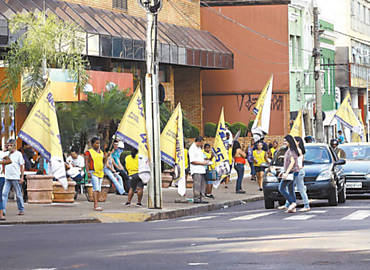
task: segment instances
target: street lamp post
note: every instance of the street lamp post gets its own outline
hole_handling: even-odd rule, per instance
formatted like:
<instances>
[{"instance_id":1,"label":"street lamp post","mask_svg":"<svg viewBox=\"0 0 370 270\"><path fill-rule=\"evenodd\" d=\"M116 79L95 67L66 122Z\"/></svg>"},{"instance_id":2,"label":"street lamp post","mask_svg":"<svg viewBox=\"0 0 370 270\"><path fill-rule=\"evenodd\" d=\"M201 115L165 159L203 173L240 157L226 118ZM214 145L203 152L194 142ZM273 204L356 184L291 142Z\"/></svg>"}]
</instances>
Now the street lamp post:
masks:
<instances>
[{"instance_id":1,"label":"street lamp post","mask_svg":"<svg viewBox=\"0 0 370 270\"><path fill-rule=\"evenodd\" d=\"M161 179L161 169L160 146L160 123L159 98L158 89L159 81L158 77L159 67L159 63L157 55L157 15L162 6L162 0L139 0L140 5L146 10L147 14L146 52L146 57L147 71L145 81L145 111L149 153L150 159L151 178L148 184L148 208L162 208Z\"/></svg>"}]
</instances>

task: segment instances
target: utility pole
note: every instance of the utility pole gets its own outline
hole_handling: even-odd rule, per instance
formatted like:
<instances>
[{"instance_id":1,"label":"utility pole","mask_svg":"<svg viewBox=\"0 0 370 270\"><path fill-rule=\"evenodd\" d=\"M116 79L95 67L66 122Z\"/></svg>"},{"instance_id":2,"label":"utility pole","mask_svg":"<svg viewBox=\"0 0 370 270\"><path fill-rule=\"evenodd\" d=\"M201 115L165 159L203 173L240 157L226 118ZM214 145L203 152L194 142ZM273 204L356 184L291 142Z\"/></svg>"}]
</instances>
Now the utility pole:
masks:
<instances>
[{"instance_id":1,"label":"utility pole","mask_svg":"<svg viewBox=\"0 0 370 270\"><path fill-rule=\"evenodd\" d=\"M319 142L323 142L324 140L323 124L322 109L322 97L321 82L320 78L321 74L321 63L320 40L320 34L321 34L318 15L319 15L318 7L314 6L313 10L314 18L314 47L313 51L314 63L314 73L315 85L316 107L316 111L315 120L316 118L315 127L315 139Z\"/></svg>"},{"instance_id":2,"label":"utility pole","mask_svg":"<svg viewBox=\"0 0 370 270\"><path fill-rule=\"evenodd\" d=\"M159 64L157 50L157 15L162 6L162 0L138 0L147 13L146 53L146 57L147 71L145 81L145 110L149 157L151 174L151 178L148 184L148 207L151 208L158 209L162 208L161 173L160 142L160 125L159 96L158 89L159 81L158 76L159 68Z\"/></svg>"}]
</instances>

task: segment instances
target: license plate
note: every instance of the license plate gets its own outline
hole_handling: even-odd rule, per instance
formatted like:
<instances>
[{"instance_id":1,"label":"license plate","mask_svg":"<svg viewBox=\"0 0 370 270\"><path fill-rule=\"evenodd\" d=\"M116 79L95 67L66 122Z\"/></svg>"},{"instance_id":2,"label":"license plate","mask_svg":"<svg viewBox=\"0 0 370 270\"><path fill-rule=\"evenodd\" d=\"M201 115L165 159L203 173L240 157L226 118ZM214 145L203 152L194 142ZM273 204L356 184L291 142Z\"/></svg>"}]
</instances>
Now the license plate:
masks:
<instances>
[{"instance_id":1,"label":"license plate","mask_svg":"<svg viewBox=\"0 0 370 270\"><path fill-rule=\"evenodd\" d=\"M355 189L361 189L362 187L362 182L347 182L346 184L346 188Z\"/></svg>"}]
</instances>

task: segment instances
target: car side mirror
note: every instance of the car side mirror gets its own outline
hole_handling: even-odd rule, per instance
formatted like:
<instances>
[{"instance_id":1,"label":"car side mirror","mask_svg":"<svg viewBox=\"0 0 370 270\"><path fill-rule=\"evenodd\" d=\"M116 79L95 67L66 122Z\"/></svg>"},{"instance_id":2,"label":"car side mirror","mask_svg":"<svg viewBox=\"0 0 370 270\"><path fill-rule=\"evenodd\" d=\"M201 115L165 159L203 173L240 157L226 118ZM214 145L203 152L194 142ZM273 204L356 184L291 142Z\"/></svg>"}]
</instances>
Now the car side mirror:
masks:
<instances>
[{"instance_id":1,"label":"car side mirror","mask_svg":"<svg viewBox=\"0 0 370 270\"><path fill-rule=\"evenodd\" d=\"M343 159L340 159L334 163L334 166L343 165L347 164L345 163L347 162Z\"/></svg>"}]
</instances>

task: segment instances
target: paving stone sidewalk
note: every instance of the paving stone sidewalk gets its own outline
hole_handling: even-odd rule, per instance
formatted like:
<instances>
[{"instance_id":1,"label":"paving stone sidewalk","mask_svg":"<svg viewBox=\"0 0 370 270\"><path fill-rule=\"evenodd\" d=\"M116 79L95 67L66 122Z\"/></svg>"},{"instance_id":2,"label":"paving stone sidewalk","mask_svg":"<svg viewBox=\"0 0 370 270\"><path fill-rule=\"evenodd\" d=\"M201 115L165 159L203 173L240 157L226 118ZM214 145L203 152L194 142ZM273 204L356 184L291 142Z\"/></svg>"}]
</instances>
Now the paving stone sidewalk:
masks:
<instances>
[{"instance_id":1,"label":"paving stone sidewalk","mask_svg":"<svg viewBox=\"0 0 370 270\"><path fill-rule=\"evenodd\" d=\"M86 196L80 194L75 203L32 204L25 203L25 216L18 216L17 206L15 201L9 200L7 207L7 212L6 221L0 221L0 225L11 224L31 224L76 223L103 223L126 222L140 222L166 219L192 215L246 203L249 201L254 201L263 199L263 193L259 190L256 182L250 180L249 174L246 174L243 180L243 188L247 192L244 194L235 194L236 177L234 173L227 189L223 183L218 189L214 189L213 194L216 199L207 199L210 204L195 204L190 201L193 195L191 189L187 189L185 198L180 198L175 187L162 188L163 209L147 209L147 189L145 188L143 200L143 207L136 207L137 196L134 196L132 203L129 207L124 205L128 197L109 193L106 202L99 204L105 210L102 212L93 212L93 204L87 201ZM175 201L180 199L185 202L179 203L175 203Z\"/></svg>"}]
</instances>

